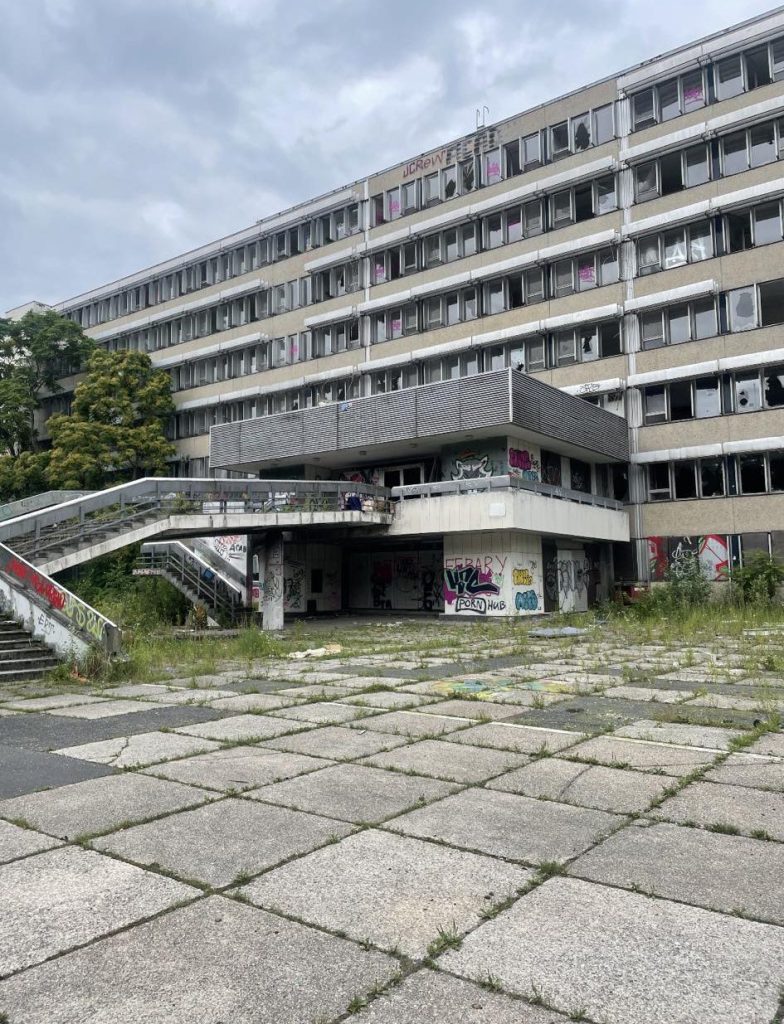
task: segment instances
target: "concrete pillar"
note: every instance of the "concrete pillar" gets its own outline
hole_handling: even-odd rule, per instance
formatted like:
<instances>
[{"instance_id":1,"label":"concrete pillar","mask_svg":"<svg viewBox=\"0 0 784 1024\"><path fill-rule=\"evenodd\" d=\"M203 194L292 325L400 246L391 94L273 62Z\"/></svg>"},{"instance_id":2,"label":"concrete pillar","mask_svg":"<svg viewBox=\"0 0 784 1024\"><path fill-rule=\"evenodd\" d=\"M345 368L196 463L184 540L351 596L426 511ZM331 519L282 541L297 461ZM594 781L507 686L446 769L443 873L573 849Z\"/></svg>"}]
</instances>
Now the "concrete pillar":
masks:
<instances>
[{"instance_id":1,"label":"concrete pillar","mask_svg":"<svg viewBox=\"0 0 784 1024\"><path fill-rule=\"evenodd\" d=\"M284 545L282 531L275 531L267 535L264 546L264 561L262 604L262 626L265 631L282 630L284 623Z\"/></svg>"}]
</instances>

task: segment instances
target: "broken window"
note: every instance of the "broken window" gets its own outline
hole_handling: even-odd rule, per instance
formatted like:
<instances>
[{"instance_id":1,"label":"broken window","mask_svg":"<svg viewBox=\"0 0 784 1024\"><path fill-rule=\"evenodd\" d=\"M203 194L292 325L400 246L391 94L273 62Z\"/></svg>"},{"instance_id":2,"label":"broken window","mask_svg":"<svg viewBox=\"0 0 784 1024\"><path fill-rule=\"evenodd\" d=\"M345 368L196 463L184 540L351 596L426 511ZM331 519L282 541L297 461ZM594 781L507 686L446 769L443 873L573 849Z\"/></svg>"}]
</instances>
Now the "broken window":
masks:
<instances>
[{"instance_id":1,"label":"broken window","mask_svg":"<svg viewBox=\"0 0 784 1024\"><path fill-rule=\"evenodd\" d=\"M570 457L570 481L571 489L584 493L591 493L591 484L592 476L590 464Z\"/></svg>"},{"instance_id":2,"label":"broken window","mask_svg":"<svg viewBox=\"0 0 784 1024\"><path fill-rule=\"evenodd\" d=\"M572 146L574 153L588 149L591 145L591 117L589 112L575 116L571 120Z\"/></svg>"},{"instance_id":3,"label":"broken window","mask_svg":"<svg viewBox=\"0 0 784 1024\"><path fill-rule=\"evenodd\" d=\"M754 286L750 286L729 291L727 295L729 314L729 327L731 332L738 332L756 328L757 324L756 297L756 290Z\"/></svg>"},{"instance_id":4,"label":"broken window","mask_svg":"<svg viewBox=\"0 0 784 1024\"><path fill-rule=\"evenodd\" d=\"M455 165L444 169L441 173L441 194L446 201L457 196L457 173Z\"/></svg>"},{"instance_id":5,"label":"broken window","mask_svg":"<svg viewBox=\"0 0 784 1024\"><path fill-rule=\"evenodd\" d=\"M648 465L648 496L650 501L669 501L671 497L670 478L669 464L665 462L653 463Z\"/></svg>"},{"instance_id":6,"label":"broken window","mask_svg":"<svg viewBox=\"0 0 784 1024\"><path fill-rule=\"evenodd\" d=\"M740 478L741 494L765 493L766 489L765 470L765 461L764 456L755 454L739 455L738 459Z\"/></svg>"},{"instance_id":7,"label":"broken window","mask_svg":"<svg viewBox=\"0 0 784 1024\"><path fill-rule=\"evenodd\" d=\"M702 497L724 496L725 490L723 460L718 458L713 459L703 459L700 463L700 480Z\"/></svg>"},{"instance_id":8,"label":"broken window","mask_svg":"<svg viewBox=\"0 0 784 1024\"><path fill-rule=\"evenodd\" d=\"M759 371L751 373L737 373L734 378L735 396L735 411L739 413L757 411L762 407Z\"/></svg>"},{"instance_id":9,"label":"broken window","mask_svg":"<svg viewBox=\"0 0 784 1024\"><path fill-rule=\"evenodd\" d=\"M579 336L580 356L582 362L597 360L599 357L599 330L597 324L580 327L578 332Z\"/></svg>"},{"instance_id":10,"label":"broken window","mask_svg":"<svg viewBox=\"0 0 784 1024\"><path fill-rule=\"evenodd\" d=\"M767 408L775 408L784 406L784 366L768 367L763 374L764 384L765 404Z\"/></svg>"},{"instance_id":11,"label":"broken window","mask_svg":"<svg viewBox=\"0 0 784 1024\"><path fill-rule=\"evenodd\" d=\"M574 191L574 201L575 221L580 222L592 218L594 214L593 201L593 186L589 183L576 187Z\"/></svg>"},{"instance_id":12,"label":"broken window","mask_svg":"<svg viewBox=\"0 0 784 1024\"><path fill-rule=\"evenodd\" d=\"M517 275L508 279L509 301L509 309L520 308L524 303L524 293L522 277Z\"/></svg>"},{"instance_id":13,"label":"broken window","mask_svg":"<svg viewBox=\"0 0 784 1024\"><path fill-rule=\"evenodd\" d=\"M763 327L784 323L784 279L761 283L759 287L761 314L760 320Z\"/></svg>"},{"instance_id":14,"label":"broken window","mask_svg":"<svg viewBox=\"0 0 784 1024\"><path fill-rule=\"evenodd\" d=\"M601 353L602 357L606 357L620 354L621 350L621 344L620 321L614 320L602 324L600 328L600 333Z\"/></svg>"},{"instance_id":15,"label":"broken window","mask_svg":"<svg viewBox=\"0 0 784 1024\"><path fill-rule=\"evenodd\" d=\"M673 463L673 470L674 497L679 500L697 498L696 472L696 464L695 460L684 460Z\"/></svg>"},{"instance_id":16,"label":"broken window","mask_svg":"<svg viewBox=\"0 0 784 1024\"><path fill-rule=\"evenodd\" d=\"M465 194L474 190L476 184L475 175L475 166L473 157L459 164L460 188L461 194Z\"/></svg>"},{"instance_id":17,"label":"broken window","mask_svg":"<svg viewBox=\"0 0 784 1024\"><path fill-rule=\"evenodd\" d=\"M437 234L428 236L424 240L424 253L425 267L430 267L441 263L441 236Z\"/></svg>"}]
</instances>

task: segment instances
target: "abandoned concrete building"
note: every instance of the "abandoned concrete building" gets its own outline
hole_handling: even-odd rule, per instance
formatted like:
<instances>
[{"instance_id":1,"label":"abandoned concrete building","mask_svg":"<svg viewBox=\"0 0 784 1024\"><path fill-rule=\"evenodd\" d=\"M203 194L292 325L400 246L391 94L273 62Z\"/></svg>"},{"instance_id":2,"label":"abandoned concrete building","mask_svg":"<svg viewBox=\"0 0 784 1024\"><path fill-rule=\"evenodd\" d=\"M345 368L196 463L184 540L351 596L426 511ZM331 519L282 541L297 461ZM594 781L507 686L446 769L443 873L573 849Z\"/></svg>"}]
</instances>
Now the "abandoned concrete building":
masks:
<instances>
[{"instance_id":1,"label":"abandoned concrete building","mask_svg":"<svg viewBox=\"0 0 784 1024\"><path fill-rule=\"evenodd\" d=\"M358 530L280 515L276 530L254 535L247 561L257 552L256 587L279 592L282 612L379 609L444 611L448 614L524 615L585 606L621 580L656 580L672 560L692 551L716 580L754 550L784 553L784 14L780 10L715 34L368 176L200 248L56 305L105 348L139 348L170 373L177 412L170 429L177 451L171 477L237 480L298 481L344 481L343 510L360 518L387 488L393 513ZM70 378L47 412L68 408Z\"/></svg>"}]
</instances>

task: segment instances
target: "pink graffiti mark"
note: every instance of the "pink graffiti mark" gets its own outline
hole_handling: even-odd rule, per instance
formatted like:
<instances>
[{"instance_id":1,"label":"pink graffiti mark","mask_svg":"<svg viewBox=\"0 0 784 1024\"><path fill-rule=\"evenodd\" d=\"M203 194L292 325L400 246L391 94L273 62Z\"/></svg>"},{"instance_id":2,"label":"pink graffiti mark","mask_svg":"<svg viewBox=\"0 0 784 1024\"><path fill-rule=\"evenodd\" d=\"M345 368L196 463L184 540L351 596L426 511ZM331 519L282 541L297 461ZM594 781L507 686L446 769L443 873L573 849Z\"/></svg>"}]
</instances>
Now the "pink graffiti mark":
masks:
<instances>
[{"instance_id":1,"label":"pink graffiti mark","mask_svg":"<svg viewBox=\"0 0 784 1024\"><path fill-rule=\"evenodd\" d=\"M65 594L50 580L39 573L32 567L13 557L5 566L6 571L21 581L27 583L54 608L62 609L65 603Z\"/></svg>"},{"instance_id":2,"label":"pink graffiti mark","mask_svg":"<svg viewBox=\"0 0 784 1024\"><path fill-rule=\"evenodd\" d=\"M473 597L481 595L496 595L500 593L500 589L493 581L493 573L489 570L482 571L475 566L461 566L445 569L445 580L443 590L444 599L447 604L453 604L456 598Z\"/></svg>"}]
</instances>

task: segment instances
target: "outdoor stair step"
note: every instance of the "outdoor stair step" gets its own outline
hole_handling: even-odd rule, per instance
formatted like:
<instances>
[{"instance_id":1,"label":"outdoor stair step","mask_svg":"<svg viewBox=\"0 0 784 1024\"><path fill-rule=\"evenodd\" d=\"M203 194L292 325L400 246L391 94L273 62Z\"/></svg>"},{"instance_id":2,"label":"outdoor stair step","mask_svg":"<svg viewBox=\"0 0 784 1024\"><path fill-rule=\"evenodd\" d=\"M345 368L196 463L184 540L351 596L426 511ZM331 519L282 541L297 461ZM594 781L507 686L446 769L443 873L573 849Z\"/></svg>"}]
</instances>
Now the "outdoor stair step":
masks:
<instances>
[{"instance_id":1,"label":"outdoor stair step","mask_svg":"<svg viewBox=\"0 0 784 1024\"><path fill-rule=\"evenodd\" d=\"M42 678L50 672L52 667L47 667L12 669L6 669L0 666L0 683L5 682L12 682L23 681Z\"/></svg>"}]
</instances>

